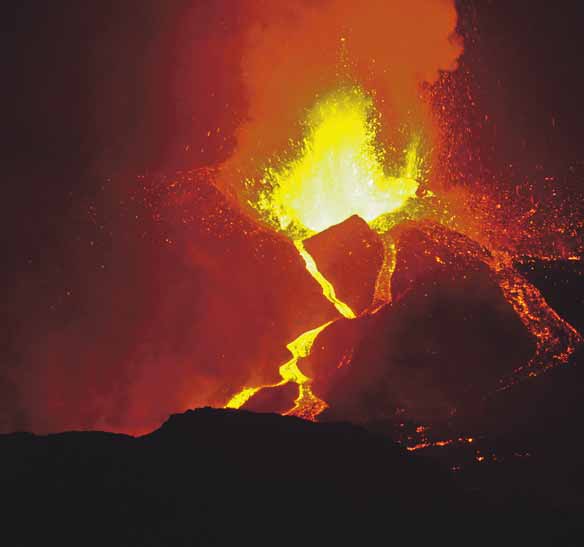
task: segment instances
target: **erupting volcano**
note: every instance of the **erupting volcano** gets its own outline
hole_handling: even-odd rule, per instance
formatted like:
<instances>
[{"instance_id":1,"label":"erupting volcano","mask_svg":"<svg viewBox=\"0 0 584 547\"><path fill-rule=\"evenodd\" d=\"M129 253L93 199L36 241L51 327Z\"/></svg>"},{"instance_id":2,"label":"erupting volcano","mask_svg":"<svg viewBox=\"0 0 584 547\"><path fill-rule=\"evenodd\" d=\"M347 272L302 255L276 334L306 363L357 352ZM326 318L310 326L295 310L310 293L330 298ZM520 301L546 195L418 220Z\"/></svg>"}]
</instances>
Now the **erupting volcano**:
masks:
<instances>
[{"instance_id":1,"label":"erupting volcano","mask_svg":"<svg viewBox=\"0 0 584 547\"><path fill-rule=\"evenodd\" d=\"M510 370L494 366L499 382L487 386L482 396L493 390L505 389L525 377L533 377L558 364L566 363L582 340L581 335L549 306L539 291L518 272L511 253L482 245L463 235L464 226L452 221L447 202L424 188L423 170L424 160L416 137L404 151L402 164L389 173L383 151L375 140L380 120L374 109L373 99L355 85L333 92L319 101L309 110L304 125L304 137L297 147L297 156L279 165L269 165L260 181L257 197L249 202L262 221L287 236L304 261L308 272L322 288L322 295L335 307L338 317L367 323L369 317L392 304L407 296L408 291L396 294L392 289L392 278L403 254L422 254L430 262L409 270L410 283L418 276L433 276L435 282L442 283L441 271L450 268L466 279L465 270L485 269L487 280L498 288L501 297L517 315L534 342L533 354L529 360ZM277 390L290 383L297 384L298 393L293 405L281 413L315 420L330 405L312 389L313 382L318 383L319 367L310 366L310 376L303 368L325 331L338 320L332 319L321 325L312 326L286 345L293 357L279 367L280 381L269 385L246 386L226 403L226 408L252 408L276 411L278 406L270 407L270 400L254 407L254 399L265 390ZM343 284L342 292L347 298L358 296L367 286L374 289L365 295L370 299L357 310L340 298L328 272ZM335 339L342 347L336 368L349 367L357 338ZM321 271L311 248L327 262L326 272ZM363 279L354 280L342 273L358 268ZM370 251L381 256L379 261L364 261L362 255ZM354 257L362 259L355 267L350 264ZM386 400L388 410L396 401ZM423 238L407 237L418 232ZM416 448L429 445L416 442ZM326 381L335 382L334 374ZM257 186L252 180L247 186ZM418 433L426 430L418 426ZM446 441L437 441L438 447Z\"/></svg>"}]
</instances>

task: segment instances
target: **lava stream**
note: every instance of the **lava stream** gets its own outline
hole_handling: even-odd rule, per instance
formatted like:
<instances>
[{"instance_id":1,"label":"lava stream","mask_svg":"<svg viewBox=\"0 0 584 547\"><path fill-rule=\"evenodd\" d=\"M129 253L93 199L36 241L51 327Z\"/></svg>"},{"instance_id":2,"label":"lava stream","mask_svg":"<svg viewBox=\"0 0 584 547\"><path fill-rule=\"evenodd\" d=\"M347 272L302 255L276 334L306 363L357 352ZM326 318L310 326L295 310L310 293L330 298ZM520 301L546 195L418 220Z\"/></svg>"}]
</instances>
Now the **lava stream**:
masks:
<instances>
[{"instance_id":1,"label":"lava stream","mask_svg":"<svg viewBox=\"0 0 584 547\"><path fill-rule=\"evenodd\" d=\"M314 342L320 333L334 322L330 321L320 326L307 331L285 346L293 354L291 359L279 367L279 373L282 378L280 382L273 384L256 387L246 387L231 398L224 408L240 408L261 389L277 387L293 382L298 385L299 393L294 406L283 414L292 415L314 421L318 415L328 407L327 403L315 396L310 387L311 379L302 373L298 366L299 360L310 355ZM334 287L319 270L314 259L305 248L301 239L294 242L296 248L303 259L307 270L322 288L324 296L332 303L342 316L351 319L357 316L348 305L337 298Z\"/></svg>"},{"instance_id":2,"label":"lava stream","mask_svg":"<svg viewBox=\"0 0 584 547\"><path fill-rule=\"evenodd\" d=\"M305 248L303 242L300 240L296 240L294 244L305 263L306 268L315 280L321 285L324 297L331 302L342 316L349 319L354 319L356 315L348 305L337 298L334 287L322 274L319 270L314 259Z\"/></svg>"}]
</instances>

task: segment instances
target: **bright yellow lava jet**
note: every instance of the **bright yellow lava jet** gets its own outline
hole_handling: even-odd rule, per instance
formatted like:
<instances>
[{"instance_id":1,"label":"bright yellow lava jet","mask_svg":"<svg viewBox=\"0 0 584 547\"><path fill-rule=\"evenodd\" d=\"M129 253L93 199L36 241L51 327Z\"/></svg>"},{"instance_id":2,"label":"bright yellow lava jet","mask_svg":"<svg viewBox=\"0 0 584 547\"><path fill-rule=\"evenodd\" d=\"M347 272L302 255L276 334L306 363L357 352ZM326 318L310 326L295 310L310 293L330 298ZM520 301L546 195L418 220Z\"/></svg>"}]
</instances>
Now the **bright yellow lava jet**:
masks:
<instances>
[{"instance_id":1,"label":"bright yellow lava jet","mask_svg":"<svg viewBox=\"0 0 584 547\"><path fill-rule=\"evenodd\" d=\"M312 232L319 232L356 214L369 223L383 214L394 211L404 205L409 198L414 197L418 188L419 162L415 138L406 153L405 164L393 177L385 173L383 152L376 146L378 119L375 115L372 99L359 88L355 87L334 92L318 102L309 112L305 124L305 136L299 147L299 153L297 158L277 168L267 168L262 181L262 189L257 200L251 204L263 218L271 222L277 229L285 232L295 223Z\"/></svg>"}]
</instances>

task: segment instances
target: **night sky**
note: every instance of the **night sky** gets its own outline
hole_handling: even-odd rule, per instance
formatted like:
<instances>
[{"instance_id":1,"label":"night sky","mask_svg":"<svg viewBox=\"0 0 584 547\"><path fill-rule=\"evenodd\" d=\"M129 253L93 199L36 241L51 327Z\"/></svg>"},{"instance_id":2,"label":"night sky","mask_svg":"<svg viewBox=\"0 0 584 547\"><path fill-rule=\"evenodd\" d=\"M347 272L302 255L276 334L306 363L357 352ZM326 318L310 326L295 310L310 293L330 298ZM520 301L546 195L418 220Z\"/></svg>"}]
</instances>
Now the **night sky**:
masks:
<instances>
[{"instance_id":1,"label":"night sky","mask_svg":"<svg viewBox=\"0 0 584 547\"><path fill-rule=\"evenodd\" d=\"M189 335L164 332L174 353L199 359L205 343L198 344L196 324L215 316L213 299L197 297L215 285L162 245L166 230L153 224L143 199L131 199L140 189L138 176L153 178L220 163L232 154L235 130L246 117L246 100L240 71L242 33L251 22L245 1L12 1L2 7L2 161L3 185L1 223L2 251L0 278L4 293L0 313L0 430L31 429L39 431L106 425L116 429L116 416L127 414L133 391L127 387L146 375L138 362L137 340L156 338L157 328L151 323L166 316L182 301L181 318L195 326ZM482 169L495 173L513 185L517 178L532 180L537 187L546 175L555 177L578 200L584 174L584 35L579 1L459 1L459 28L466 47L455 80L458 89L470 89L475 103L470 116L483 121L472 132ZM118 418L117 428L139 428L173 410L173 397L163 392L160 415L142 419L134 412L131 424ZM160 389L171 391L181 384L185 368L170 373L175 378ZM179 285L185 289L169 301L160 296ZM87 399L108 400L106 412L100 402L87 406ZM153 387L144 388L144 398L156 397ZM145 383L157 385L156 375Z\"/></svg>"}]
</instances>

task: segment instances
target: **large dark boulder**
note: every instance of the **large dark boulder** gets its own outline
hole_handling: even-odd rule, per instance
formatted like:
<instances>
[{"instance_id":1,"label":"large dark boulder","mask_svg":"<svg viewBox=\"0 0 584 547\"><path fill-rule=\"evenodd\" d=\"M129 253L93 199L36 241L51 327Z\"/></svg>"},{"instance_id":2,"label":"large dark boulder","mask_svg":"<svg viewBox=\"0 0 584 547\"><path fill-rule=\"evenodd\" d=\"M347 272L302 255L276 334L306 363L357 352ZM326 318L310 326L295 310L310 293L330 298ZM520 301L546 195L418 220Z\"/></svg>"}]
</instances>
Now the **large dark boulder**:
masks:
<instances>
[{"instance_id":1,"label":"large dark boulder","mask_svg":"<svg viewBox=\"0 0 584 547\"><path fill-rule=\"evenodd\" d=\"M274 412L282 414L294 407L294 402L298 396L299 392L298 385L292 381L282 385L264 387L248 400L241 408L247 410L255 412Z\"/></svg>"},{"instance_id":2,"label":"large dark boulder","mask_svg":"<svg viewBox=\"0 0 584 547\"><path fill-rule=\"evenodd\" d=\"M404 420L404 415L425 423L444 423L460 413L476 414L482 411L477 401L499 387L500 378L528 361L535 349L532 339L512 307L505 299L486 261L488 254L468 238L434 225L410 223L393 233L397 248L396 267L391 284L393 303L375 314L355 321L339 321L323 333L311 356L308 374L315 378L314 391L331 405L322 418L340 418L363 422L398 415L397 420Z\"/></svg>"},{"instance_id":3,"label":"large dark boulder","mask_svg":"<svg viewBox=\"0 0 584 547\"><path fill-rule=\"evenodd\" d=\"M371 305L374 293L376 280L384 260L384 250L382 241L376 233L370 229L367 223L358 216L354 215L338 225L333 226L304 241L305 248L313 257L320 271L334 287L338 298L349 305L356 314L361 313Z\"/></svg>"}]
</instances>

